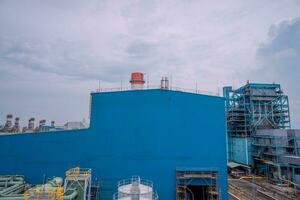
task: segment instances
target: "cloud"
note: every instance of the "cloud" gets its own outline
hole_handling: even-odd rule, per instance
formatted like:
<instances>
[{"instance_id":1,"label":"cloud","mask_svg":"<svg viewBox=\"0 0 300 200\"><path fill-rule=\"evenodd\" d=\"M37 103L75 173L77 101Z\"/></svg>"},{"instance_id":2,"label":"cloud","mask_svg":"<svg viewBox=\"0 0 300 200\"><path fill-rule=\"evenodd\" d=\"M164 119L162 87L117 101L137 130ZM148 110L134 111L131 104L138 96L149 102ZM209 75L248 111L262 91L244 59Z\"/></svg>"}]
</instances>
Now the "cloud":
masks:
<instances>
[{"instance_id":1,"label":"cloud","mask_svg":"<svg viewBox=\"0 0 300 200\"><path fill-rule=\"evenodd\" d=\"M37 71L86 79L100 80L111 83L121 79L127 79L129 71L142 71L159 77L163 74L172 74L179 84L194 85L194 81L181 81L188 77L193 80L200 74L202 83L211 81L201 74L213 73L218 77L230 75L223 67L234 68L233 61L228 55L233 53L243 40L239 38L225 38L231 35L236 25L236 16L243 18L240 11L240 5L235 6L236 11L226 4L203 3L195 1L186 2L176 1L146 1L129 2L93 1L84 4L79 1L66 1L62 2L52 1L41 2L29 0L26 6L16 1L3 1L0 10L0 24L6 28L0 29L2 61ZM223 48L230 42L231 47ZM227 30L222 27L222 23L227 26ZM15 16L9 13L14 10Z\"/></svg>"},{"instance_id":2,"label":"cloud","mask_svg":"<svg viewBox=\"0 0 300 200\"><path fill-rule=\"evenodd\" d=\"M121 81L128 84L129 74L133 71L140 71L148 74L151 85L157 85L162 75L172 76L174 85L187 88L195 88L196 81L199 89L215 92L224 85L230 85L239 86L245 82L245 74L267 65L273 54L268 48L276 48L268 42L256 53L259 44L264 41L266 36L265 32L271 24L284 19L299 17L300 4L295 1L286 2L269 0L245 1L233 0L221 1L184 1L176 0L130 1L96 0L87 1L75 0L47 1L29 0L21 3L16 0L1 0L0 5L0 92L5 103L0 104L0 110L4 113L8 112L17 113L38 113L58 117L60 121L71 119L80 119L79 115L88 116L88 92L92 89L96 88L100 79L102 87L119 87ZM62 114L56 116L52 109L64 110L65 99L71 99L76 109L69 108ZM287 49L276 56L279 58L286 57L292 57L298 52L294 49ZM281 28L274 25L270 37L277 38ZM20 99L25 106L16 107L11 99ZM54 99L55 95L62 98L53 105L46 99ZM48 102L53 108L42 109L42 101ZM30 106L30 98L35 99L34 105ZM256 54L261 63L256 63ZM288 85L284 88L292 87Z\"/></svg>"},{"instance_id":3,"label":"cloud","mask_svg":"<svg viewBox=\"0 0 300 200\"><path fill-rule=\"evenodd\" d=\"M299 101L300 97L299 89L300 59L300 18L296 18L289 20L284 20L278 23L271 26L269 30L269 37L267 41L261 44L257 51L257 59L258 63L257 65L259 68L255 71L251 73L251 77L256 77L255 79L259 81L264 80L264 81L280 83L283 87L284 92L290 97L290 108L292 115L292 126L300 128L300 105Z\"/></svg>"}]
</instances>

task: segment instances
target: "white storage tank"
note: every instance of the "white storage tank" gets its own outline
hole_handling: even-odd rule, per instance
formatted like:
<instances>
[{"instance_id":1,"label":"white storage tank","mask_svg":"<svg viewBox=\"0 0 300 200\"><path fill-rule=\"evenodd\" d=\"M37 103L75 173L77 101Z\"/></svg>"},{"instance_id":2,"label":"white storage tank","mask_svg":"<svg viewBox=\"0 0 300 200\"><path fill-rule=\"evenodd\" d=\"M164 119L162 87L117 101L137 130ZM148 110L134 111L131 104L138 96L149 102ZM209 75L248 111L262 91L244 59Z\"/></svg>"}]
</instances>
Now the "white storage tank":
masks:
<instances>
[{"instance_id":1,"label":"white storage tank","mask_svg":"<svg viewBox=\"0 0 300 200\"><path fill-rule=\"evenodd\" d=\"M159 200L158 196L153 187L153 183L150 181L142 179L141 180L139 176L134 176L130 179L127 179L119 181L118 186L118 191L114 196L114 200Z\"/></svg>"}]
</instances>

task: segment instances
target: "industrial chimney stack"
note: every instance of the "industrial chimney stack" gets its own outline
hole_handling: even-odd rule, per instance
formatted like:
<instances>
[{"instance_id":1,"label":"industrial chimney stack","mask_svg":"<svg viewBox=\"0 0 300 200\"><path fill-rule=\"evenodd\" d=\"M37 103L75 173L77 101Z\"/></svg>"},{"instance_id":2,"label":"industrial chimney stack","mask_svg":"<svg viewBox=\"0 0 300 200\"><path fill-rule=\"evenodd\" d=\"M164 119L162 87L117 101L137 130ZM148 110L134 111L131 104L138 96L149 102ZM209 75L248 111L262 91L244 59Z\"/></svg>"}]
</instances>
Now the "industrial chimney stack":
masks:
<instances>
[{"instance_id":1,"label":"industrial chimney stack","mask_svg":"<svg viewBox=\"0 0 300 200\"><path fill-rule=\"evenodd\" d=\"M16 117L15 120L14 128L14 132L19 132L20 130L20 123L19 125L20 118L18 117Z\"/></svg>"},{"instance_id":2,"label":"industrial chimney stack","mask_svg":"<svg viewBox=\"0 0 300 200\"><path fill-rule=\"evenodd\" d=\"M39 121L39 126L41 127L46 125L46 120L44 119Z\"/></svg>"},{"instance_id":3,"label":"industrial chimney stack","mask_svg":"<svg viewBox=\"0 0 300 200\"><path fill-rule=\"evenodd\" d=\"M134 90L138 90L143 89L143 86L145 82L144 79L144 74L139 72L135 72L131 74L131 79L130 81L131 85L131 89Z\"/></svg>"},{"instance_id":4,"label":"industrial chimney stack","mask_svg":"<svg viewBox=\"0 0 300 200\"><path fill-rule=\"evenodd\" d=\"M34 129L34 122L35 118L30 118L28 124L28 129L27 130L33 131Z\"/></svg>"},{"instance_id":5,"label":"industrial chimney stack","mask_svg":"<svg viewBox=\"0 0 300 200\"><path fill-rule=\"evenodd\" d=\"M13 115L12 114L8 114L6 118L6 122L4 128L5 129L11 129L12 125L12 121Z\"/></svg>"}]
</instances>

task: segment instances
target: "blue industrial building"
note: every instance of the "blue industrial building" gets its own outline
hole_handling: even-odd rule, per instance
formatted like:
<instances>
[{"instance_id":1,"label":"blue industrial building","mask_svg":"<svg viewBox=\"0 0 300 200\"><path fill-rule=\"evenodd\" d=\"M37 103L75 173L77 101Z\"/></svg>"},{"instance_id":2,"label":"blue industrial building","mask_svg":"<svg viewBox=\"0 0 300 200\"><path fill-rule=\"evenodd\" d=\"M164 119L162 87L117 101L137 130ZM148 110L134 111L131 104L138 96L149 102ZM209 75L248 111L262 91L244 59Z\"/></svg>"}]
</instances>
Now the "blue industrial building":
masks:
<instances>
[{"instance_id":1,"label":"blue industrial building","mask_svg":"<svg viewBox=\"0 0 300 200\"><path fill-rule=\"evenodd\" d=\"M101 181L100 194L100 200L111 200L113 195L117 190L117 181L136 175L153 181L154 185L161 200L169 200L178 198L185 193L193 193L195 199L207 199L212 196L216 199L227 200L227 189L226 146L224 98L213 96L161 89L150 89L110 92L96 92L91 94L91 106L90 127L86 129L66 131L59 131L0 135L0 174L23 174L29 183L39 183L43 181L44 177L63 176L65 171L69 168L77 166L92 169L93 178Z\"/></svg>"}]
</instances>

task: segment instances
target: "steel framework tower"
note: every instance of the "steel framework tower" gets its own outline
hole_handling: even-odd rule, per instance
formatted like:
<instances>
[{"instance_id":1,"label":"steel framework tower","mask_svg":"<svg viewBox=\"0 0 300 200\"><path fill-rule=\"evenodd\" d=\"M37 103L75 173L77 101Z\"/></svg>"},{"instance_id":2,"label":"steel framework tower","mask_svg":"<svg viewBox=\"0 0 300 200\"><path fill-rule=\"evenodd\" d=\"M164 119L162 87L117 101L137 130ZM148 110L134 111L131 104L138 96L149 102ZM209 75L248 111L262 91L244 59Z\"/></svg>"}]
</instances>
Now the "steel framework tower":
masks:
<instances>
[{"instance_id":1,"label":"steel framework tower","mask_svg":"<svg viewBox=\"0 0 300 200\"><path fill-rule=\"evenodd\" d=\"M289 104L288 97L284 95L279 84L265 84L251 83L247 82L245 86L240 87L239 89L233 90L232 87L223 87L223 94L226 99L226 106L225 106L227 122L228 148L228 153L229 161L233 161L249 165L251 164L248 153L251 153L251 148L251 139L259 129L287 129L291 127L290 122ZM241 156L234 155L243 151L238 148L246 148L245 153L246 158L242 162ZM245 141L245 144L241 145L241 141ZM234 139L236 138L245 138L243 139Z\"/></svg>"}]
</instances>

